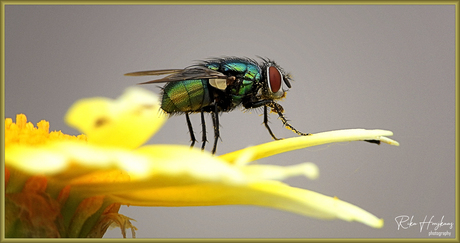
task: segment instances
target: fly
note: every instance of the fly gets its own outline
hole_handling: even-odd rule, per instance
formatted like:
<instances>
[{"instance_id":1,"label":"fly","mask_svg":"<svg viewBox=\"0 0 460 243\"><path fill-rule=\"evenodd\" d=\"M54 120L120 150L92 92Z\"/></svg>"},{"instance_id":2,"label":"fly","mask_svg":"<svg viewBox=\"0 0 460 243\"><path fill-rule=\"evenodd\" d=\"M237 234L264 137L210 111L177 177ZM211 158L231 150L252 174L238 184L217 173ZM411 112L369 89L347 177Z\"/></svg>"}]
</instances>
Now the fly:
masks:
<instances>
[{"instance_id":1,"label":"fly","mask_svg":"<svg viewBox=\"0 0 460 243\"><path fill-rule=\"evenodd\" d=\"M227 57L206 60L182 69L170 69L132 72L124 75L129 76L168 75L163 78L145 82L140 84L167 83L162 89L162 95L161 108L170 115L185 114L186 121L191 137L191 147L193 147L196 141L189 115L193 113L200 113L202 126L202 150L207 142L204 113L210 113L212 118L214 130L214 141L212 153L216 152L219 135L219 113L231 111L241 105L246 109L264 107L264 125L274 140L279 140L274 134L268 124L268 115L269 109L273 112L277 113L286 128L301 136L311 135L299 131L289 124L283 113L284 109L276 101L286 96L286 90L284 86L291 89L290 76L272 60L262 58L261 63L249 58Z\"/></svg>"}]
</instances>

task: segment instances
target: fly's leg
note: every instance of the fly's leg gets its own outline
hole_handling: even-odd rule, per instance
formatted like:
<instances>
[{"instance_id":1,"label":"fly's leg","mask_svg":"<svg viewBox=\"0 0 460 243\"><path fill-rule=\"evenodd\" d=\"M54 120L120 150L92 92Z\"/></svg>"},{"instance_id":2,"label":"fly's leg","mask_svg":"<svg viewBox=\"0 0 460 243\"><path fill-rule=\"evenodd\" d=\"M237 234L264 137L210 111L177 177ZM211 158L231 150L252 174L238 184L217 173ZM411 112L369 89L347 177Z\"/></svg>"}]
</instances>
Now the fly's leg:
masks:
<instances>
[{"instance_id":1,"label":"fly's leg","mask_svg":"<svg viewBox=\"0 0 460 243\"><path fill-rule=\"evenodd\" d=\"M268 106L272 108L273 111L277 112L283 123L287 129L291 130L297 134L303 136L311 135L312 134L303 133L297 130L291 125L287 122L287 120L284 116L282 112L283 112L283 110L282 106L277 103L273 102L272 103L268 103L266 107L265 108ZM379 140L363 140L366 142L373 143L379 145L380 145L381 141Z\"/></svg>"},{"instance_id":2,"label":"fly's leg","mask_svg":"<svg viewBox=\"0 0 460 243\"><path fill-rule=\"evenodd\" d=\"M265 106L264 107L264 122L263 122L269 133L275 141L276 140L281 140L277 138L272 131L268 124L268 113L267 108L269 107Z\"/></svg>"},{"instance_id":3,"label":"fly's leg","mask_svg":"<svg viewBox=\"0 0 460 243\"><path fill-rule=\"evenodd\" d=\"M202 144L201 149L204 150L206 142L207 142L206 127L205 123L204 112L202 108L201 110L201 117L202 133Z\"/></svg>"},{"instance_id":4,"label":"fly's leg","mask_svg":"<svg viewBox=\"0 0 460 243\"><path fill-rule=\"evenodd\" d=\"M279 116L282 121L284 126L288 129L291 130L297 134L303 136L307 136L312 134L304 133L303 133L294 128L293 126L289 124L283 113L284 111L283 107L277 103L271 100L262 100L258 101L254 101L256 102L249 101L243 102L243 106L247 109L251 108L255 108L259 107L264 106L264 124L267 129L272 137L276 140L280 139L276 138L268 125L268 107L270 107L272 111L276 112ZM381 141L379 140L363 140L366 142L373 143L379 145L380 145Z\"/></svg>"},{"instance_id":5,"label":"fly's leg","mask_svg":"<svg viewBox=\"0 0 460 243\"><path fill-rule=\"evenodd\" d=\"M288 129L291 130L297 134L303 136L312 135L307 133L303 133L294 128L293 126L289 124L283 113L284 111L283 107L277 103L272 100L259 100L261 101L250 102L252 101L243 102L243 106L248 109L251 108L255 108L259 107L264 106L264 124L267 129L274 140L279 140L273 133L268 125L268 107L270 107L272 111L276 112L279 116L282 121L283 125Z\"/></svg>"},{"instance_id":6,"label":"fly's leg","mask_svg":"<svg viewBox=\"0 0 460 243\"><path fill-rule=\"evenodd\" d=\"M214 143L212 151L212 154L215 154L217 146L218 138L220 137L219 126L218 108L216 104L213 112L211 112L213 122L214 132Z\"/></svg>"},{"instance_id":7,"label":"fly's leg","mask_svg":"<svg viewBox=\"0 0 460 243\"><path fill-rule=\"evenodd\" d=\"M187 125L188 127L191 139L191 143L190 147L193 147L196 141L197 141L195 137L191 122L189 117L189 113L185 113Z\"/></svg>"},{"instance_id":8,"label":"fly's leg","mask_svg":"<svg viewBox=\"0 0 460 243\"><path fill-rule=\"evenodd\" d=\"M279 116L282 121L283 125L288 129L299 135L303 136L307 136L312 134L300 132L296 129L290 124L288 122L283 113L284 110L282 106L277 103L272 101L268 103L265 105L273 109L271 110L275 112L279 115Z\"/></svg>"}]
</instances>

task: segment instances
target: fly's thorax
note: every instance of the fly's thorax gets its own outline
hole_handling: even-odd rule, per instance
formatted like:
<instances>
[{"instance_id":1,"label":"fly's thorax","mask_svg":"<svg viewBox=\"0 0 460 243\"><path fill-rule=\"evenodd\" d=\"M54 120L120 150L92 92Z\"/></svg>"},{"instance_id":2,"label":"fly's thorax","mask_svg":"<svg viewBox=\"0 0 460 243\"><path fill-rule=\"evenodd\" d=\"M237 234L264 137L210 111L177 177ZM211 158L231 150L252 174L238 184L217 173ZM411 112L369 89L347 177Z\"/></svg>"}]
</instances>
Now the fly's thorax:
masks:
<instances>
[{"instance_id":1,"label":"fly's thorax","mask_svg":"<svg viewBox=\"0 0 460 243\"><path fill-rule=\"evenodd\" d=\"M257 62L253 60L244 58L225 58L221 59L216 59L205 62L203 65L212 70L221 72L227 76L226 80L223 78L209 79L209 85L219 90L226 92L224 96L215 98L221 100L223 99L228 100L224 103L228 104L228 108L233 108L241 104L242 100L249 95L253 94L261 80L262 74L261 69Z\"/></svg>"},{"instance_id":2,"label":"fly's thorax","mask_svg":"<svg viewBox=\"0 0 460 243\"><path fill-rule=\"evenodd\" d=\"M251 59L245 58L221 58L219 59L214 59L203 62L201 65L206 68L223 73L228 77L234 77L240 79L248 80L256 82L260 81L261 77L261 68L257 62Z\"/></svg>"}]
</instances>

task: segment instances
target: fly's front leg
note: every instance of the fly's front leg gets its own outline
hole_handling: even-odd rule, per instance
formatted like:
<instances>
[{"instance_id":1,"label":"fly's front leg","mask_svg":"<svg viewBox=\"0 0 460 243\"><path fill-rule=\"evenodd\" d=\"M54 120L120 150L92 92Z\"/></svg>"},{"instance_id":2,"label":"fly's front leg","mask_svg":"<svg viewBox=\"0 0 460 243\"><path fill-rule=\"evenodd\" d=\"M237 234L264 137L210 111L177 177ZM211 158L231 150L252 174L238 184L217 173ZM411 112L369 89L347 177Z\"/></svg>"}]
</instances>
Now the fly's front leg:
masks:
<instances>
[{"instance_id":1,"label":"fly's front leg","mask_svg":"<svg viewBox=\"0 0 460 243\"><path fill-rule=\"evenodd\" d=\"M288 129L291 130L297 134L303 136L312 135L307 133L303 133L294 128L293 126L289 124L283 113L284 111L283 107L277 103L272 100L261 100L259 101L254 102L248 101L243 104L245 108L258 108L256 107L264 106L264 124L267 129L272 137L276 140L278 140L278 138L276 138L271 130L268 125L268 107L270 107L272 111L276 112L279 116L282 121L283 125Z\"/></svg>"},{"instance_id":2,"label":"fly's front leg","mask_svg":"<svg viewBox=\"0 0 460 243\"><path fill-rule=\"evenodd\" d=\"M196 140L193 129L189 116L189 113L185 113L187 125L188 127L191 139L191 143L190 147L193 147L196 141Z\"/></svg>"},{"instance_id":3,"label":"fly's front leg","mask_svg":"<svg viewBox=\"0 0 460 243\"><path fill-rule=\"evenodd\" d=\"M263 106L264 106L264 119L263 123L267 130L274 140L281 140L275 136L268 124L268 104L273 103L275 103L271 100L261 100L259 101L252 102L250 101L243 102L243 106L248 109L251 108L257 108Z\"/></svg>"},{"instance_id":4,"label":"fly's front leg","mask_svg":"<svg viewBox=\"0 0 460 243\"><path fill-rule=\"evenodd\" d=\"M264 106L264 122L263 122L270 135L271 135L274 140L281 140L277 138L272 131L268 124L268 110L267 106Z\"/></svg>"},{"instance_id":5,"label":"fly's front leg","mask_svg":"<svg viewBox=\"0 0 460 243\"><path fill-rule=\"evenodd\" d=\"M282 106L277 103L272 101L272 102L267 103L266 106L271 107L273 111L277 113L282 121L284 126L288 129L299 135L303 136L307 136L312 134L300 132L296 129L290 124L288 122L283 113L284 110Z\"/></svg>"}]
</instances>

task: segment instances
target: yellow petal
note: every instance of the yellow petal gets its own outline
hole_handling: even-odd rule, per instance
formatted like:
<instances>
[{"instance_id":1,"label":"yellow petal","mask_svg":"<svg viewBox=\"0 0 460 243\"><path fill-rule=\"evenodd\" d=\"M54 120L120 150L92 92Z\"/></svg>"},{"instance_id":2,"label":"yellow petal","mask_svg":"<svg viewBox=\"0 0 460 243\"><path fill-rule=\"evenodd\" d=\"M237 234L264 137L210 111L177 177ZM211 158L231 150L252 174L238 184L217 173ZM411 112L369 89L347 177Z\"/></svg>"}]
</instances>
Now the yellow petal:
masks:
<instances>
[{"instance_id":1,"label":"yellow petal","mask_svg":"<svg viewBox=\"0 0 460 243\"><path fill-rule=\"evenodd\" d=\"M127 174L135 183L145 184L151 187L145 180L158 186L192 184L196 183L217 181L231 184L245 182L248 178L236 167L230 165L207 152L196 149L191 149L187 146L167 145L156 145L144 146L135 150L129 150L118 148L100 147L71 141L66 142L50 143L40 146L29 146L11 145L6 149L5 160L8 167L14 168L29 174L43 174L63 183L72 184L90 184L86 190L90 191L95 190L99 193L122 189L113 183L107 183L106 187L94 187L95 183L101 183L101 180L85 179L81 178L93 178L95 173L102 172L101 175L109 173L113 170L118 170Z\"/></svg>"},{"instance_id":2,"label":"yellow petal","mask_svg":"<svg viewBox=\"0 0 460 243\"><path fill-rule=\"evenodd\" d=\"M243 185L229 185L213 183L151 189L125 191L125 192L108 196L124 204L142 206L201 206L224 205L251 205L268 207L316 218L325 219L341 219L347 221L357 221L373 227L379 228L383 226L383 220L379 219L361 208L340 200L334 197L330 197L311 191L298 188L294 188L282 183L274 181L261 181Z\"/></svg>"},{"instance_id":3,"label":"yellow petal","mask_svg":"<svg viewBox=\"0 0 460 243\"><path fill-rule=\"evenodd\" d=\"M241 168L242 172L247 176L253 179L270 180L268 179L275 180L283 180L290 177L302 175L310 179L316 179L319 175L319 169L315 164L307 162L308 163L303 163L295 165L287 166L265 165L248 165Z\"/></svg>"},{"instance_id":4,"label":"yellow petal","mask_svg":"<svg viewBox=\"0 0 460 243\"><path fill-rule=\"evenodd\" d=\"M51 142L41 146L26 146L14 145L8 146L5 150L5 162L6 166L20 170L28 174L42 174L51 177L56 180L66 183L77 178L100 171L109 171L116 169L138 176L145 175L144 168L147 168L149 163L148 158L133 153L129 150L118 149L114 148L93 146L77 142L69 141L67 142Z\"/></svg>"},{"instance_id":5,"label":"yellow petal","mask_svg":"<svg viewBox=\"0 0 460 243\"><path fill-rule=\"evenodd\" d=\"M87 135L89 143L101 145L114 146L131 149L136 148L144 143L160 128L167 118L163 112L161 112L158 96L144 89L136 87L132 87L127 89L123 95L116 100L112 100L107 98L90 98L77 101L69 110L65 117L66 122Z\"/></svg>"},{"instance_id":6,"label":"yellow petal","mask_svg":"<svg viewBox=\"0 0 460 243\"><path fill-rule=\"evenodd\" d=\"M249 162L281 153L299 149L314 146L328 143L370 140L377 140L392 145L399 146L399 143L384 136L391 136L394 134L390 131L382 130L348 129L346 130L341 130L325 132L309 135L278 140L263 144L254 146L229 153L219 156L222 159L232 164L239 163L241 164L241 157L247 157L248 153L252 155L243 162Z\"/></svg>"},{"instance_id":7,"label":"yellow petal","mask_svg":"<svg viewBox=\"0 0 460 243\"><path fill-rule=\"evenodd\" d=\"M307 190L291 187L285 184L264 179L280 179L301 174L317 176L317 168L312 163L307 163L284 168L276 166L266 165L233 166L205 152L183 146L152 145L143 147L132 152L148 157L150 162L144 169L149 176L121 183L89 183L73 184L73 192L83 192L87 195L105 195L109 200L128 205L139 206L199 206L222 205L252 205L268 207L317 218L328 219L336 218L348 221L358 221L373 227L381 227L384 222L371 214L351 204Z\"/></svg>"},{"instance_id":8,"label":"yellow petal","mask_svg":"<svg viewBox=\"0 0 460 243\"><path fill-rule=\"evenodd\" d=\"M314 164L308 163L284 167L271 165L246 165L251 161L275 154L305 147L332 142L340 142L358 140L378 140L395 145L399 143L382 136L392 136L390 131L354 129L315 134L310 136L287 139L252 147L217 157L205 152L185 146L163 145L153 145L136 148L115 143L111 145L103 140L90 144L74 141L51 142L36 146L15 144L6 147L5 161L7 166L32 174L43 174L52 179L53 183L71 186L73 194L83 197L94 197L103 196L108 203L115 202L128 205L149 206L199 206L222 205L252 205L268 207L317 218L328 219L336 218L348 221L358 221L373 227L383 227L383 221L360 208L332 197L325 196L315 192L289 186L273 180L282 180L290 176L304 175L313 179L318 176L318 169ZM112 102L101 101L106 105ZM95 104L91 102L83 106ZM89 141L92 133L87 136ZM99 131L93 131L97 136ZM102 144L106 146L99 146L95 144Z\"/></svg>"},{"instance_id":9,"label":"yellow petal","mask_svg":"<svg viewBox=\"0 0 460 243\"><path fill-rule=\"evenodd\" d=\"M241 173L238 168L229 165L225 162L214 156L208 152L186 146L174 145L151 145L149 146L144 146L136 150L136 153L138 153L149 158L150 164L151 176L155 176L155 174L161 174L186 176L190 176L196 178L200 178L211 181L213 180L224 181L228 183L238 183L243 179Z\"/></svg>"},{"instance_id":10,"label":"yellow petal","mask_svg":"<svg viewBox=\"0 0 460 243\"><path fill-rule=\"evenodd\" d=\"M34 174L52 174L61 171L66 168L66 163L64 163L66 160L65 156L59 153L53 153L55 152L43 148L47 148L47 146L31 146L9 145L5 150L5 165L8 167L12 167L33 175Z\"/></svg>"},{"instance_id":11,"label":"yellow petal","mask_svg":"<svg viewBox=\"0 0 460 243\"><path fill-rule=\"evenodd\" d=\"M131 182L115 183L80 183L72 187L74 191L78 190L83 192L87 195L116 194L139 190L155 188L171 187L209 183L226 184L230 185L241 184L246 184L253 179L238 168L218 159L218 158L207 152L200 151L199 149L192 149L188 146L166 145L149 145L130 152L138 157L148 161L148 163L142 163L131 158L118 163L120 167L125 165L132 167L128 173L131 178Z\"/></svg>"},{"instance_id":12,"label":"yellow petal","mask_svg":"<svg viewBox=\"0 0 460 243\"><path fill-rule=\"evenodd\" d=\"M323 219L341 219L347 221L357 221L372 227L379 228L383 226L383 220L378 218L366 211L354 205L340 200L336 197L329 197L316 192L298 188L291 187L282 183L273 181L252 184L251 189L262 192L260 196L254 195L257 193L251 193L250 198L243 198L242 201L246 200L247 204L263 206L275 208L307 216Z\"/></svg>"}]
</instances>

